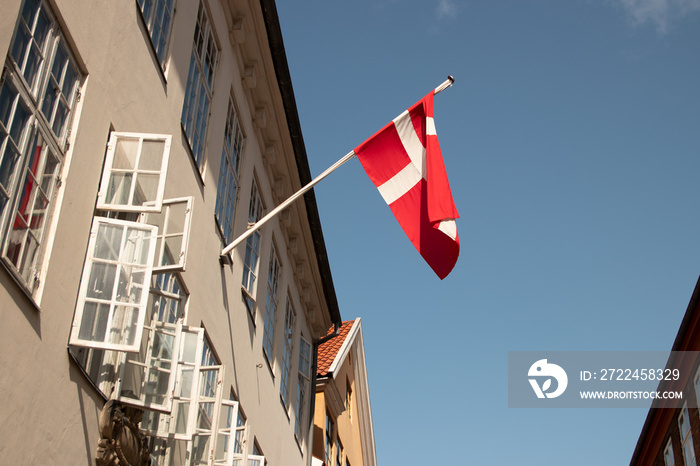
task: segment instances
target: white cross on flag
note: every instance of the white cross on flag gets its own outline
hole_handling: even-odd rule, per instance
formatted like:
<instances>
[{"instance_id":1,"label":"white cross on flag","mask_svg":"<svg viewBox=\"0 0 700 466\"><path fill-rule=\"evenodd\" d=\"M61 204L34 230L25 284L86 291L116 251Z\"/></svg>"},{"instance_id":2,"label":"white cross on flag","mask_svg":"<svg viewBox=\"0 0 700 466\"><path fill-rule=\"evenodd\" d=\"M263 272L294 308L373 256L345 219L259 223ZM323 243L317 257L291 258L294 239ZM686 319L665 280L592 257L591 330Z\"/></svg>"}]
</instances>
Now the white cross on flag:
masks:
<instances>
[{"instance_id":1,"label":"white cross on flag","mask_svg":"<svg viewBox=\"0 0 700 466\"><path fill-rule=\"evenodd\" d=\"M448 275L456 263L459 253L459 241L455 220L459 215L454 204L437 137L433 117L433 107L434 91L427 95L354 150L364 169L387 203L410 240L436 274L442 279Z\"/></svg>"}]
</instances>

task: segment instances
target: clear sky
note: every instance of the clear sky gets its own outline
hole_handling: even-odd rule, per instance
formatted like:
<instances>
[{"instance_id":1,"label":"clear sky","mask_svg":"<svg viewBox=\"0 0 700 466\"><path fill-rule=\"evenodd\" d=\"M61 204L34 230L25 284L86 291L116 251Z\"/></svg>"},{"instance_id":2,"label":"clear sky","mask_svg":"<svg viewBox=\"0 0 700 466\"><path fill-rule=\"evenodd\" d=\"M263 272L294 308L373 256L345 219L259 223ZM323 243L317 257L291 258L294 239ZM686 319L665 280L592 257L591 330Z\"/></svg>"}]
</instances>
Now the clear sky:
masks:
<instances>
[{"instance_id":1,"label":"clear sky","mask_svg":"<svg viewBox=\"0 0 700 466\"><path fill-rule=\"evenodd\" d=\"M628 465L647 413L644 409L512 409L507 401L507 351L670 350L700 271L700 0L385 0L349 2L296 0L277 4L312 176L320 173L452 74L456 85L435 97L435 122L457 209L462 254L453 272L441 282L415 251L357 160L349 162L315 188L342 318L362 317L378 459L381 466L437 464L462 465Z\"/></svg>"}]
</instances>

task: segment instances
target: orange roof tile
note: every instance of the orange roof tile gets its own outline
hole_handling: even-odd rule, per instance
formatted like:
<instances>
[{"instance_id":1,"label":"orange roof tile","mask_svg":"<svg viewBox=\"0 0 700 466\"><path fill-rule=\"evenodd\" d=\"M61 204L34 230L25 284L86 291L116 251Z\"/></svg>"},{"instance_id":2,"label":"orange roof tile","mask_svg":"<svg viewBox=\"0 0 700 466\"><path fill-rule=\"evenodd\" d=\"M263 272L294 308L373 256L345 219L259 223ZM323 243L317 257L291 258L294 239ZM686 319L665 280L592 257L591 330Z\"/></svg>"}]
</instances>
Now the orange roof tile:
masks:
<instances>
[{"instance_id":1,"label":"orange roof tile","mask_svg":"<svg viewBox=\"0 0 700 466\"><path fill-rule=\"evenodd\" d=\"M339 351L346 339L355 320L351 321L346 321L342 323L338 336L327 341L320 345L318 349L318 354L317 373L319 377L327 375L329 370ZM326 335L329 335L333 332L334 328L332 326Z\"/></svg>"}]
</instances>

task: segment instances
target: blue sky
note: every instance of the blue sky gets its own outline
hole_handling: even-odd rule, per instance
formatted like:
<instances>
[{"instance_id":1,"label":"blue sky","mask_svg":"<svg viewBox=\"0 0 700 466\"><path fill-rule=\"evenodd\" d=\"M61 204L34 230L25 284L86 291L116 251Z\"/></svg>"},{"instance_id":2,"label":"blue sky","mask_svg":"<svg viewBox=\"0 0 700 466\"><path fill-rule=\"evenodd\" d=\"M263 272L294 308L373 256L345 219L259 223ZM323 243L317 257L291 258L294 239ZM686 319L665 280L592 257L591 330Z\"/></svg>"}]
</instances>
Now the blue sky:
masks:
<instances>
[{"instance_id":1,"label":"blue sky","mask_svg":"<svg viewBox=\"0 0 700 466\"><path fill-rule=\"evenodd\" d=\"M510 1L394 0L347 2L302 0L277 4L312 175L318 174L452 74L456 84L435 98L435 122L457 209L462 254L452 274L441 282L415 251L356 159L348 163L315 188L341 313L345 319L362 316L378 459L381 466L424 464L613 465L628 464L646 416L644 409L509 409L507 398L507 351L670 350L700 271L700 126L700 2L696 0L514 0Z\"/></svg>"}]
</instances>

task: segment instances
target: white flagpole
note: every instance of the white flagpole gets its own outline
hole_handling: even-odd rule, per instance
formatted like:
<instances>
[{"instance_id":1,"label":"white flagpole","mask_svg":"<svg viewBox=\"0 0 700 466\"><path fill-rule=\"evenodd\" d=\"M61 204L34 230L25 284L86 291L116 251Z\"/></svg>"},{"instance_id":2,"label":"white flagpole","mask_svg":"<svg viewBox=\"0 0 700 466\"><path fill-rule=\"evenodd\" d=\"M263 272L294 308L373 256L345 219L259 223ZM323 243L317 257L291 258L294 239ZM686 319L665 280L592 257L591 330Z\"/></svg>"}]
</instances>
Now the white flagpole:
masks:
<instances>
[{"instance_id":1,"label":"white flagpole","mask_svg":"<svg viewBox=\"0 0 700 466\"><path fill-rule=\"evenodd\" d=\"M223 258L237 246L259 229L272 218L278 214L303 195L319 182L331 173L355 156L354 150L348 153L330 167L275 208L262 218L252 225L241 235L223 249L220 255ZM448 79L441 84L433 91L435 95L452 86L454 79L452 76L448 76Z\"/></svg>"}]
</instances>

